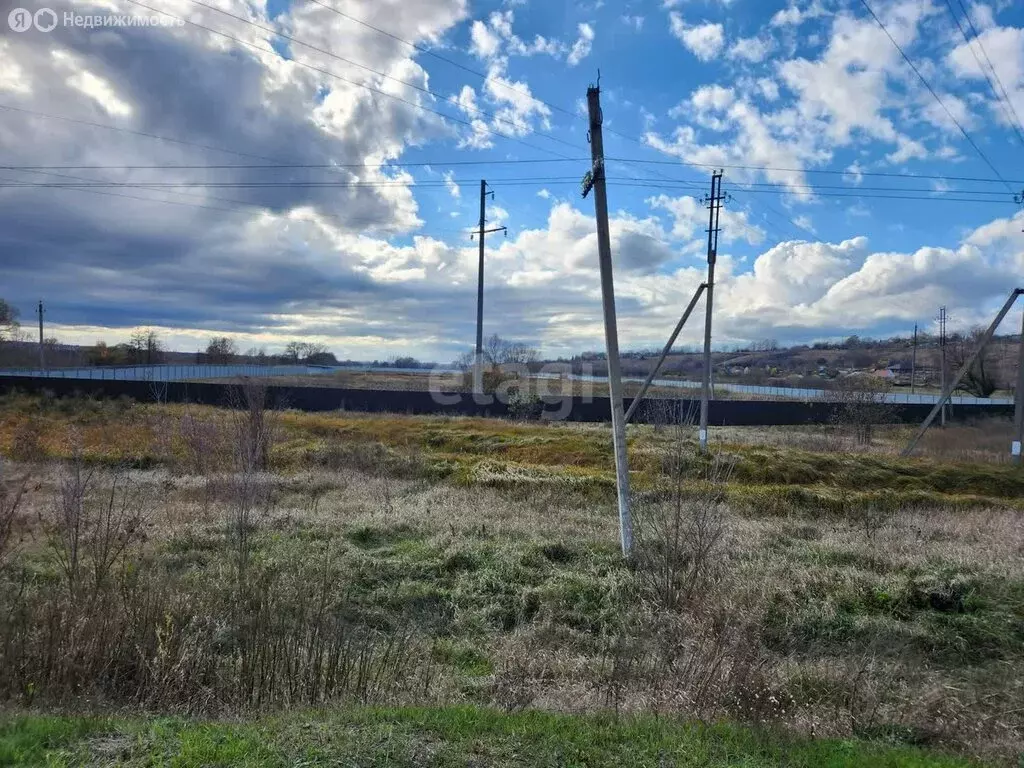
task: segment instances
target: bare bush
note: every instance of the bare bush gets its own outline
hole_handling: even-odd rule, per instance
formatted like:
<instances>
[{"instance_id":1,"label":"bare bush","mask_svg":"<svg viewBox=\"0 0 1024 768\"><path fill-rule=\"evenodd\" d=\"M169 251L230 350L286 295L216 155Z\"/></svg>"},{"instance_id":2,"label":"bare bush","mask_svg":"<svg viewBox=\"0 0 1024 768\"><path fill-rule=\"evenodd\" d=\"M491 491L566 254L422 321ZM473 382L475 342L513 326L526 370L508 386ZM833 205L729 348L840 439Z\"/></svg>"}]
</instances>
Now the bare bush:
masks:
<instances>
[{"instance_id":1,"label":"bare bush","mask_svg":"<svg viewBox=\"0 0 1024 768\"><path fill-rule=\"evenodd\" d=\"M230 401L232 408L232 443L234 463L234 469L239 472L249 472L265 470L269 465L270 453L276 438L277 419L269 404L267 388L264 384L254 381L248 381L230 390Z\"/></svg>"},{"instance_id":2,"label":"bare bush","mask_svg":"<svg viewBox=\"0 0 1024 768\"><path fill-rule=\"evenodd\" d=\"M678 423L672 426L672 443L663 458L662 467L668 485L663 491L635 506L633 567L646 598L654 600L665 609L676 611L695 603L714 581L720 560L719 551L725 531L725 486L733 470L734 460L717 455L708 461L694 453L684 440L686 425Z\"/></svg>"},{"instance_id":3,"label":"bare bush","mask_svg":"<svg viewBox=\"0 0 1024 768\"><path fill-rule=\"evenodd\" d=\"M82 589L88 588L88 599L94 599L108 584L111 572L140 532L143 518L141 498L133 487L127 472L117 471L109 478L109 488L99 489L95 480L95 470L86 468L79 454L63 468L58 493L51 506L49 519L42 521L48 543L64 576L69 596L72 600L82 597Z\"/></svg>"},{"instance_id":4,"label":"bare bush","mask_svg":"<svg viewBox=\"0 0 1024 768\"><path fill-rule=\"evenodd\" d=\"M45 459L46 452L43 442L43 422L38 416L31 414L16 423L12 437L10 451L11 458L24 462L36 462Z\"/></svg>"},{"instance_id":5,"label":"bare bush","mask_svg":"<svg viewBox=\"0 0 1024 768\"><path fill-rule=\"evenodd\" d=\"M879 379L860 377L848 377L838 381L834 393L836 404L831 419L834 424L845 430L849 430L858 445L866 446L871 444L875 426L889 424L895 421L896 408L893 403L888 402L884 396L892 389L889 383Z\"/></svg>"},{"instance_id":6,"label":"bare bush","mask_svg":"<svg viewBox=\"0 0 1024 768\"><path fill-rule=\"evenodd\" d=\"M20 478L9 480L4 477L2 462L0 464L0 567L4 564L7 555L12 547L12 541L16 523L18 519L18 511L28 486L29 479L27 474Z\"/></svg>"},{"instance_id":7,"label":"bare bush","mask_svg":"<svg viewBox=\"0 0 1024 768\"><path fill-rule=\"evenodd\" d=\"M205 477L216 468L221 452L221 448L218 429L216 424L201 419L191 411L186 411L181 418L178 431L184 448L187 469L197 475Z\"/></svg>"}]
</instances>

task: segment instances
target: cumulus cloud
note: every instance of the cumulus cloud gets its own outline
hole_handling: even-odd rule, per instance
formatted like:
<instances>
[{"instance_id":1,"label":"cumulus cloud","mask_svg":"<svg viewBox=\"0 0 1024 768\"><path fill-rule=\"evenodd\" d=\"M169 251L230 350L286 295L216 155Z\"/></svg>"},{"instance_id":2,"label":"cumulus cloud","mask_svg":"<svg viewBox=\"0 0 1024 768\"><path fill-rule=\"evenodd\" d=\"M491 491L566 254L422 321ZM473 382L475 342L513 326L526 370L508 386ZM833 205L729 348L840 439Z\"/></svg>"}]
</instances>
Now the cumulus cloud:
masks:
<instances>
[{"instance_id":1,"label":"cumulus cloud","mask_svg":"<svg viewBox=\"0 0 1024 768\"><path fill-rule=\"evenodd\" d=\"M578 27L579 36L573 45L567 57L567 64L570 66L575 66L590 53L595 35L593 28L589 24L581 23Z\"/></svg>"},{"instance_id":2,"label":"cumulus cloud","mask_svg":"<svg viewBox=\"0 0 1024 768\"><path fill-rule=\"evenodd\" d=\"M725 42L723 24L707 22L697 25L689 25L677 11L669 13L670 31L677 39L701 61L707 61L720 54Z\"/></svg>"}]
</instances>

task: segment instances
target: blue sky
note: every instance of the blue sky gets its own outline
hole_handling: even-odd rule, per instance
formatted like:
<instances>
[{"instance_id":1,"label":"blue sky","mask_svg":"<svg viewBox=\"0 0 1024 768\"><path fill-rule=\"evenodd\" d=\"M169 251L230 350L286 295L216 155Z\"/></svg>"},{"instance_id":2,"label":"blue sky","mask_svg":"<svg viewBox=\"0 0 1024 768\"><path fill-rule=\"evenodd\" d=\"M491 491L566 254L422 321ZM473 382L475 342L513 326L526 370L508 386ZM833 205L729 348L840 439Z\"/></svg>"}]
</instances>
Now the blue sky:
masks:
<instances>
[{"instance_id":1,"label":"blue sky","mask_svg":"<svg viewBox=\"0 0 1024 768\"><path fill-rule=\"evenodd\" d=\"M906 333L946 304L960 327L982 323L1024 277L1024 217L1013 199L1024 187L1024 9L1006 1L869 0L885 32L859 0L671 0L613 3L319 0L256 5L227 0L74 1L53 6L77 14L141 14L191 22L178 25L67 27L4 34L0 42L0 150L5 172L1 294L28 314L42 295L58 336L69 341L120 340L136 326L156 326L176 347L199 348L214 332L236 335L241 345L276 349L298 336L327 342L341 357L380 358L403 354L446 361L471 344L475 311L475 246L467 237L477 220L479 178L487 178L497 192L488 219L510 231L488 241L487 331L537 344L553 356L602 346L592 199L580 200L577 182L589 166L583 96L600 69L620 326L624 347L658 346L703 275L706 212L701 205L714 166L723 167L731 199L724 213L714 340L721 345L771 338L794 342L837 336ZM904 61L886 30L912 59L935 96ZM256 168L281 162L339 168ZM87 189L38 187L45 184L107 184Z\"/></svg>"}]
</instances>

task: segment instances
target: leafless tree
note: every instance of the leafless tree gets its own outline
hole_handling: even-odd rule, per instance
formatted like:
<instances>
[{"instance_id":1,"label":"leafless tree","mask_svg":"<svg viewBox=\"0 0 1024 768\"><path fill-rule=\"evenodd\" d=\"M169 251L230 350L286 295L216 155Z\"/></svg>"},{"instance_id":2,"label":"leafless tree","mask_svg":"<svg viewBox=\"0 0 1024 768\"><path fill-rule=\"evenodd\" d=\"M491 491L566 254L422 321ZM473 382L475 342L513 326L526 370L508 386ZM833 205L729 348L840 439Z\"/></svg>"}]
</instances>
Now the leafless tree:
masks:
<instances>
[{"instance_id":1,"label":"leafless tree","mask_svg":"<svg viewBox=\"0 0 1024 768\"><path fill-rule=\"evenodd\" d=\"M237 345L232 338L225 336L213 337L208 344L205 354L205 358L206 362L214 364L223 364L232 362L238 353Z\"/></svg>"},{"instance_id":2,"label":"leafless tree","mask_svg":"<svg viewBox=\"0 0 1024 768\"><path fill-rule=\"evenodd\" d=\"M16 340L20 337L20 324L18 320L19 313L16 308L4 300L0 298L0 343Z\"/></svg>"},{"instance_id":3,"label":"leafless tree","mask_svg":"<svg viewBox=\"0 0 1024 768\"><path fill-rule=\"evenodd\" d=\"M989 344L977 357L960 382L959 389L975 397L988 398L999 388L998 375L998 362L995 358L993 346ZM985 330L977 327L965 336L959 336L948 344L947 358L952 370L949 375L954 375L966 362L973 352L979 346Z\"/></svg>"}]
</instances>

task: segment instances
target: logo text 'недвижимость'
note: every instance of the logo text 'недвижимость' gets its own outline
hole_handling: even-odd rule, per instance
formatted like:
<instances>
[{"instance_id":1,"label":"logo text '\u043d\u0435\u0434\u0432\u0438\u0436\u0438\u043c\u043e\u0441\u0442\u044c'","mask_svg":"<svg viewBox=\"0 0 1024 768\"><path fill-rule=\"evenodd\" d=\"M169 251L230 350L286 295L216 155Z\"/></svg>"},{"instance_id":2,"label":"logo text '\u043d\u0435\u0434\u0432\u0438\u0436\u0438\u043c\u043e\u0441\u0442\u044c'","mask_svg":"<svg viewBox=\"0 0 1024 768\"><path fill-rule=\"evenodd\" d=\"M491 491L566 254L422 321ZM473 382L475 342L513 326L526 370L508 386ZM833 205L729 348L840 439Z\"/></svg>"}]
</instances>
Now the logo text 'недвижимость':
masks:
<instances>
[{"instance_id":1,"label":"logo text '\u043d\u0435\u0434\u0432\u0438\u0436\u0438\u043c\u043e\u0441\u0442\u044c'","mask_svg":"<svg viewBox=\"0 0 1024 768\"><path fill-rule=\"evenodd\" d=\"M23 8L15 8L8 13L8 25L13 32L26 32L33 29L43 32L50 32L60 24L67 27L93 28L112 27L161 27L184 26L185 20L156 14L152 15L118 14L96 14L84 15L64 12L60 17L56 11L44 7L33 12Z\"/></svg>"}]
</instances>

